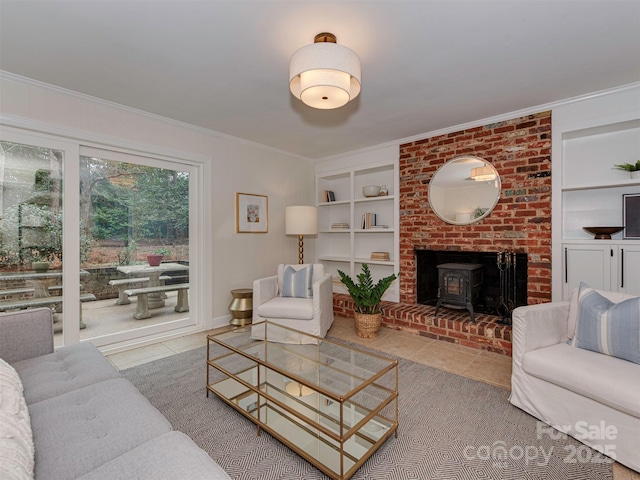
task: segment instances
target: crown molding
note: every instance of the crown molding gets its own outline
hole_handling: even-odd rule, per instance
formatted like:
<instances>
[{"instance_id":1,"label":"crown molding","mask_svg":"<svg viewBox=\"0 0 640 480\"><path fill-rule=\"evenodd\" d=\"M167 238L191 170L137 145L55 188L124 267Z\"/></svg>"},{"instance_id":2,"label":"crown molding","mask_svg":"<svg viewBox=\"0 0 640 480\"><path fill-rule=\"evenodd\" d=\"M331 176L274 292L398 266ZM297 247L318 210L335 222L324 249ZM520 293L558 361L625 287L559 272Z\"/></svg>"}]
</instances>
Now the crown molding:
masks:
<instances>
[{"instance_id":1,"label":"crown molding","mask_svg":"<svg viewBox=\"0 0 640 480\"><path fill-rule=\"evenodd\" d=\"M640 87L640 82L634 82L634 83L582 95L506 113L444 128L427 132L380 144L373 146L365 147L361 149L321 158L315 162L321 162L344 157L350 155L373 151L386 147L397 146L446 134L465 130L473 128L542 112L563 106L608 95L634 89Z\"/></svg>"},{"instance_id":2,"label":"crown molding","mask_svg":"<svg viewBox=\"0 0 640 480\"><path fill-rule=\"evenodd\" d=\"M36 80L9 72L0 70L0 80L6 80L28 86L40 88L51 92L65 95L79 100L113 108L143 117L214 137L231 143L247 145L264 150L307 161L313 161L312 159L259 143L237 137L202 127L154 114L145 111L99 98L61 87ZM24 122L30 122L26 119L23 119ZM43 124L46 122L33 122ZM19 117L12 116L14 119Z\"/></svg>"}]
</instances>

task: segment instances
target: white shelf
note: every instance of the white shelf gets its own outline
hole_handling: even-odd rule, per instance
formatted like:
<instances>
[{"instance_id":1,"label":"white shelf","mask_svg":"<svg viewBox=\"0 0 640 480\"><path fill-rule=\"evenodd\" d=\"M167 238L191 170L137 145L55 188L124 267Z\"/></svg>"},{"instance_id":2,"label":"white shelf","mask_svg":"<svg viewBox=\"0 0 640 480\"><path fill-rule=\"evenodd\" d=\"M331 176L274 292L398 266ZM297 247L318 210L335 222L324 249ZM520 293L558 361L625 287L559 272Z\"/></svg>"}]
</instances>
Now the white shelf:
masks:
<instances>
[{"instance_id":1,"label":"white shelf","mask_svg":"<svg viewBox=\"0 0 640 480\"><path fill-rule=\"evenodd\" d=\"M576 185L567 185L562 187L562 191L576 191L585 190L602 189L617 188L633 186L640 186L640 179L630 179L626 180L622 180L617 182L600 183L596 183Z\"/></svg>"},{"instance_id":2,"label":"white shelf","mask_svg":"<svg viewBox=\"0 0 640 480\"><path fill-rule=\"evenodd\" d=\"M321 202L316 205L320 207L328 206L332 206L341 205L350 204L350 200L338 200L340 201L325 202Z\"/></svg>"},{"instance_id":3,"label":"white shelf","mask_svg":"<svg viewBox=\"0 0 640 480\"><path fill-rule=\"evenodd\" d=\"M394 266L395 264L396 263L392 260L386 261L377 260L373 260L368 258L354 258L355 263L365 263L369 265L379 265Z\"/></svg>"},{"instance_id":4,"label":"white shelf","mask_svg":"<svg viewBox=\"0 0 640 480\"><path fill-rule=\"evenodd\" d=\"M388 200L394 201L395 197L391 195L386 195L388 196L368 197L358 198L354 199L355 204L356 203L367 202L390 201Z\"/></svg>"},{"instance_id":5,"label":"white shelf","mask_svg":"<svg viewBox=\"0 0 640 480\"><path fill-rule=\"evenodd\" d=\"M336 262L348 263L351 261L351 257L347 256L322 256L317 259L321 261Z\"/></svg>"},{"instance_id":6,"label":"white shelf","mask_svg":"<svg viewBox=\"0 0 640 480\"><path fill-rule=\"evenodd\" d=\"M376 234L379 233L393 233L396 231L395 230L391 228L386 228L388 229L357 229L353 231L356 233Z\"/></svg>"}]
</instances>

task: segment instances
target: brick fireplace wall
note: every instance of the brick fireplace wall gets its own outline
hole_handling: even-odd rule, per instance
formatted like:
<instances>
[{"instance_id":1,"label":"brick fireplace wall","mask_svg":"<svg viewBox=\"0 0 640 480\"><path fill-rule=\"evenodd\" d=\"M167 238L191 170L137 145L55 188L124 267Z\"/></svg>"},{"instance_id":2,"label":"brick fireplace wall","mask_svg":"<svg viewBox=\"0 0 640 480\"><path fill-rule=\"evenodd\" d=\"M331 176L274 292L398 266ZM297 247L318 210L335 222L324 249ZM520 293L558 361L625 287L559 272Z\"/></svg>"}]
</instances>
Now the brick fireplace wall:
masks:
<instances>
[{"instance_id":1,"label":"brick fireplace wall","mask_svg":"<svg viewBox=\"0 0 640 480\"><path fill-rule=\"evenodd\" d=\"M416 260L414 251L416 247L437 250L486 251L511 251L528 254L528 304L551 301L551 111L540 113L412 142L400 146L400 304L416 304ZM493 164L499 173L502 183L501 197L493 212L478 223L465 226L447 224L437 217L429 205L428 196L429 183L436 170L447 161L462 155L478 156Z\"/></svg>"}]
</instances>

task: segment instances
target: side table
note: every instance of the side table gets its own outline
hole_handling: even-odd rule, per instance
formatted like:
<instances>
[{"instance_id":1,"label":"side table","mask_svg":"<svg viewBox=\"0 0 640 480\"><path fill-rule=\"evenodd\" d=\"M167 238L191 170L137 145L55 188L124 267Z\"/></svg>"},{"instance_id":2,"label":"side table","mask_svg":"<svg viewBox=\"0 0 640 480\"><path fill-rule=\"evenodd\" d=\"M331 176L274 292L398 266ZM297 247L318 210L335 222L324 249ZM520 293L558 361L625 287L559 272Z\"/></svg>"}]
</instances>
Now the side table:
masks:
<instances>
[{"instance_id":1,"label":"side table","mask_svg":"<svg viewBox=\"0 0 640 480\"><path fill-rule=\"evenodd\" d=\"M229 309L232 315L232 319L230 320L230 324L236 326L244 326L252 323L252 315L253 307L252 303L253 293L252 289L243 288L241 289L237 289L231 290L231 292L233 299L229 306Z\"/></svg>"}]
</instances>

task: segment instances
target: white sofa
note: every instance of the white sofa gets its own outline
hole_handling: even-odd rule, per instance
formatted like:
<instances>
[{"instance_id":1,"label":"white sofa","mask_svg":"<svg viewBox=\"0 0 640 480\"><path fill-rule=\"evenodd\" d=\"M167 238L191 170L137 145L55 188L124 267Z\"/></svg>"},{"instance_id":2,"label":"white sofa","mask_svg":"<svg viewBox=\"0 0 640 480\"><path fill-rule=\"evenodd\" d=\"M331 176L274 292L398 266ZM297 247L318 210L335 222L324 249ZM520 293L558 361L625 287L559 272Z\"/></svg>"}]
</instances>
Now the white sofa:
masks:
<instances>
[{"instance_id":1,"label":"white sofa","mask_svg":"<svg viewBox=\"0 0 640 480\"><path fill-rule=\"evenodd\" d=\"M513 350L511 403L551 426L602 452L636 471L640 471L640 364L569 345L567 341L574 334L577 297L574 293L572 316L570 320L570 302L555 302L516 308L513 313ZM621 301L621 294L608 292L598 292L615 303ZM539 434L544 435L553 432L547 426L539 425Z\"/></svg>"},{"instance_id":2,"label":"white sofa","mask_svg":"<svg viewBox=\"0 0 640 480\"><path fill-rule=\"evenodd\" d=\"M277 275L255 280L253 284L253 295L252 338L264 340L265 332L264 324L259 324L265 320L280 325L307 333L316 337L325 337L334 320L333 309L333 290L331 274L325 274L323 264L313 264L312 286L312 298L294 298L281 296L284 270L286 265L280 264L277 271ZM310 337L292 335L284 329L277 329L267 335L269 341L285 343L308 343ZM307 264L290 266L297 270Z\"/></svg>"}]
</instances>

